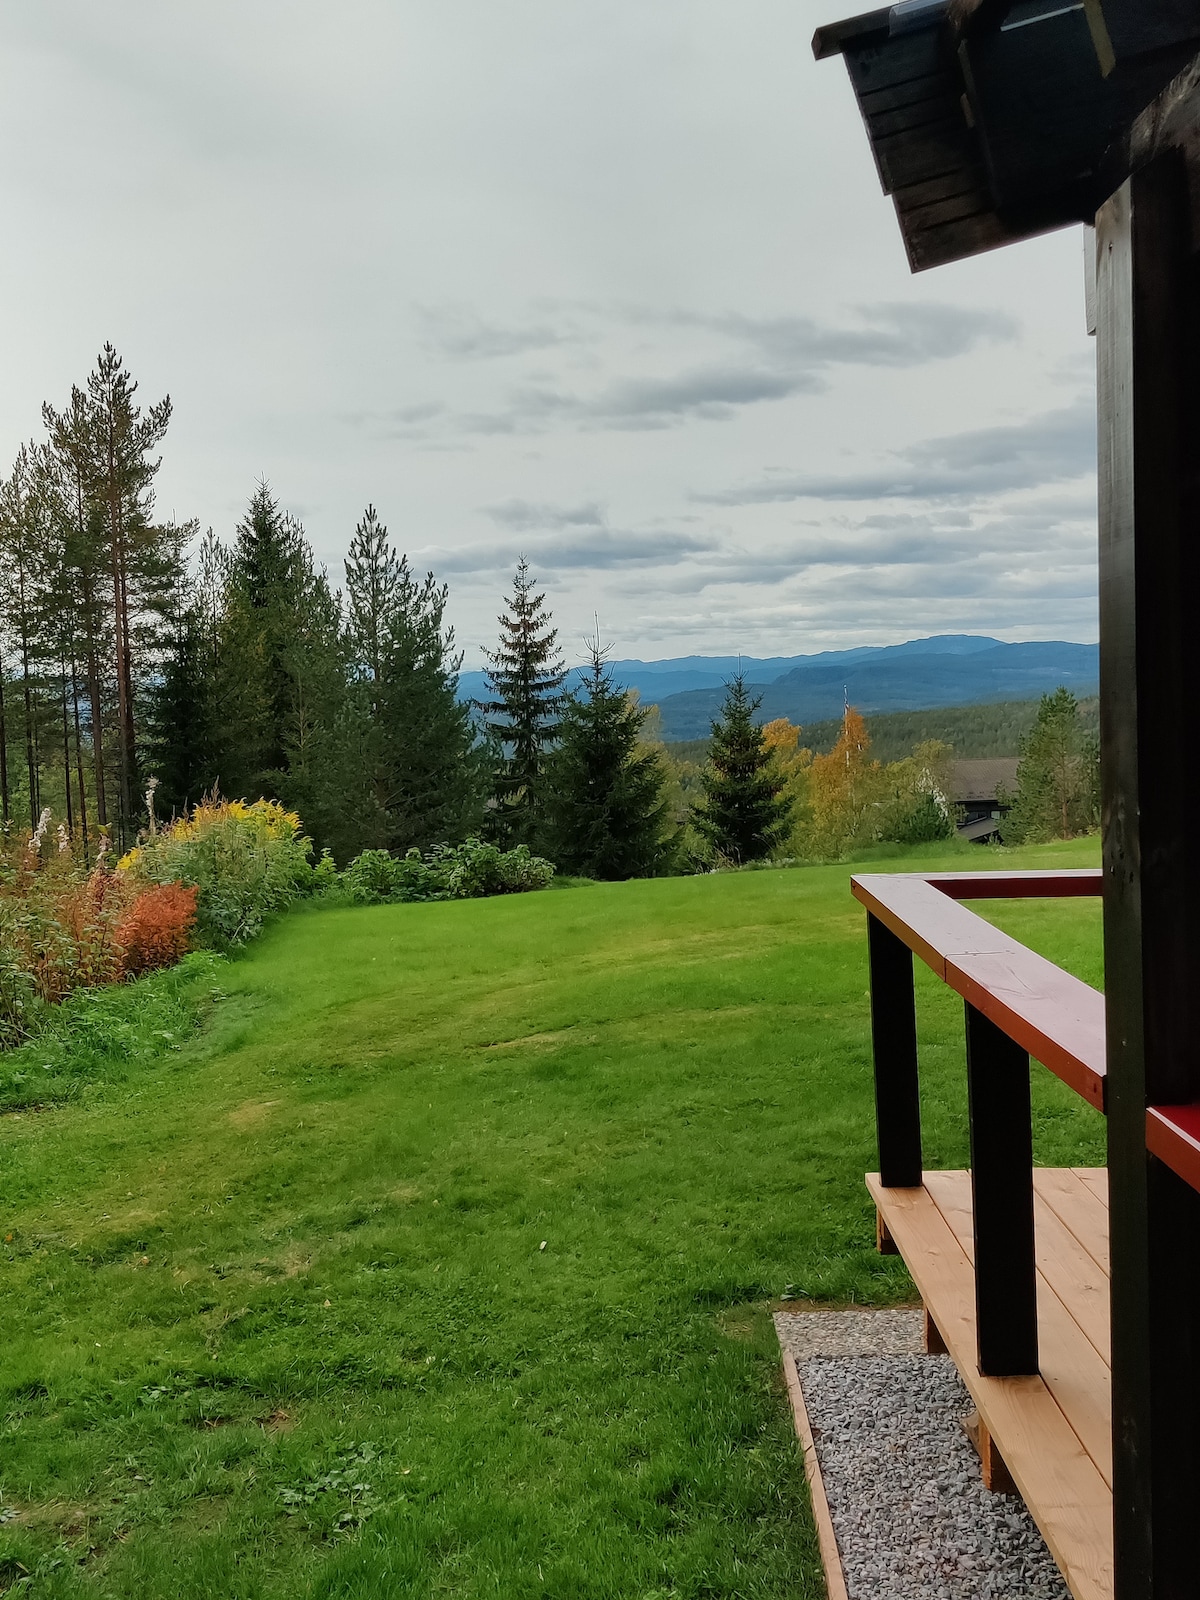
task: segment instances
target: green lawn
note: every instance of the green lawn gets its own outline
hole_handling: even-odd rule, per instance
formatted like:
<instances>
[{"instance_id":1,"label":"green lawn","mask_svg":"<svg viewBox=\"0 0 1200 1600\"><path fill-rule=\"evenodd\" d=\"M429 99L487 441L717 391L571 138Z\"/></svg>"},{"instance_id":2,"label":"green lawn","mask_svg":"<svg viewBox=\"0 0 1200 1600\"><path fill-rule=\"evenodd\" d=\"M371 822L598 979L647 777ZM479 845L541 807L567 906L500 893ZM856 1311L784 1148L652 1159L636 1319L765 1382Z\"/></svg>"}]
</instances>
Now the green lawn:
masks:
<instances>
[{"instance_id":1,"label":"green lawn","mask_svg":"<svg viewBox=\"0 0 1200 1600\"><path fill-rule=\"evenodd\" d=\"M224 998L202 1038L60 1108L0 1118L4 1247L0 1587L44 1597L535 1597L644 1600L819 1596L822 1588L768 1311L779 1296L884 1303L911 1295L901 1264L876 1255L862 1172L874 1164L863 921L843 866L589 887L490 901L292 913L224 973ZM925 973L920 983L929 1164L965 1163L961 1005ZM1006 927L1095 982L1099 974L1096 907L1080 902L990 908ZM1101 1120L1037 1068L1038 1159L1053 1163L1102 1160ZM1008 853L999 864L1088 864L1095 844ZM938 864L937 853L878 866Z\"/></svg>"}]
</instances>

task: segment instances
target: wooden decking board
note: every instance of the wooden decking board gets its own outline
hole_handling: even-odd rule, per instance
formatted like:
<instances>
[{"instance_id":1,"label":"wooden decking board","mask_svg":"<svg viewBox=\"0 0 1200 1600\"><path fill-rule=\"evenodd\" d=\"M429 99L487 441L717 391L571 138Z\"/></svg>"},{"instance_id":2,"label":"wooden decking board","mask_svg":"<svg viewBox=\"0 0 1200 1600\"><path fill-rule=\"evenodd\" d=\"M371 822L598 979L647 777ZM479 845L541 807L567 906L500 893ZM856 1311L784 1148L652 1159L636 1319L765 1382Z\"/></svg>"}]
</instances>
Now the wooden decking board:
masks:
<instances>
[{"instance_id":1,"label":"wooden decking board","mask_svg":"<svg viewBox=\"0 0 1200 1600\"><path fill-rule=\"evenodd\" d=\"M1107 1203L1098 1196L1094 1187L1083 1180L1079 1172L1071 1169L1035 1169L1034 1178L1035 1195L1052 1209L1092 1258L1104 1276L1108 1277L1108 1218Z\"/></svg>"},{"instance_id":2,"label":"wooden decking board","mask_svg":"<svg viewBox=\"0 0 1200 1600\"><path fill-rule=\"evenodd\" d=\"M1074 1317L1072 1308L1064 1298L1065 1286L1055 1271L1058 1256L1047 1253L1038 1227L1045 1219L1037 1217L1035 1208L1035 1231L1038 1277L1039 1372L1064 1415L1111 1490L1112 1474L1111 1416L1111 1382L1109 1366ZM970 1174L965 1172L926 1173L926 1187L954 1233L970 1264L974 1264ZM1067 1257L1083 1258L1070 1263L1077 1271L1090 1260L1062 1226Z\"/></svg>"},{"instance_id":3,"label":"wooden decking board","mask_svg":"<svg viewBox=\"0 0 1200 1600\"><path fill-rule=\"evenodd\" d=\"M1107 1219L1109 1199L1108 1172L1106 1168L1070 1169L1087 1187L1093 1191L1104 1207Z\"/></svg>"},{"instance_id":4,"label":"wooden decking board","mask_svg":"<svg viewBox=\"0 0 1200 1600\"><path fill-rule=\"evenodd\" d=\"M1048 1259L1040 1264L1039 1323L1044 1358L1053 1382L1039 1376L997 1379L982 1376L977 1370L973 1270L961 1237L964 1226L962 1196L966 1194L965 1233L970 1244L969 1174L927 1174L925 1188L883 1190L876 1175L868 1176L868 1186L988 1430L993 1437L1077 1600L1112 1600L1112 1495L1101 1467L1081 1442L1080 1429L1103 1459L1110 1445L1098 1430L1096 1383L1107 1388L1107 1369L1094 1344L1070 1315L1068 1283L1053 1287L1054 1259L1064 1250L1075 1259L1075 1270L1090 1283L1095 1257L1071 1244L1072 1229L1064 1223ZM1089 1376L1072 1378L1070 1367L1076 1356ZM1074 1408L1080 1427L1073 1426L1063 1406ZM930 1187L941 1197L954 1221L943 1212Z\"/></svg>"}]
</instances>

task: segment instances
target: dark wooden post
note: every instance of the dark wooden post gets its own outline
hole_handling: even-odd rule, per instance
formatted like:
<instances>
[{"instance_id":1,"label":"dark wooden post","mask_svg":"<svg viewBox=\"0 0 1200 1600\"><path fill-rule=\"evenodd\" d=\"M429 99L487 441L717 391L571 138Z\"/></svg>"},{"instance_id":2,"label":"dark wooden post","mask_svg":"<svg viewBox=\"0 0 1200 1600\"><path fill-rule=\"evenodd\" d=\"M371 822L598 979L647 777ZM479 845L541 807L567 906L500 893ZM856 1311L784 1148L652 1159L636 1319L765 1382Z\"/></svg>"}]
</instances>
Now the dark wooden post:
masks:
<instances>
[{"instance_id":1,"label":"dark wooden post","mask_svg":"<svg viewBox=\"0 0 1200 1600\"><path fill-rule=\"evenodd\" d=\"M880 1176L885 1187L919 1187L922 1182L922 1153L913 964L912 952L877 917L868 915L868 929L873 1053Z\"/></svg>"},{"instance_id":2,"label":"dark wooden post","mask_svg":"<svg viewBox=\"0 0 1200 1600\"><path fill-rule=\"evenodd\" d=\"M1200 1209L1195 1194L1145 1152L1145 1106L1200 1100L1200 855L1194 817L1200 747L1200 697L1196 648L1200 638L1200 280L1192 218L1197 176L1181 148L1168 147L1151 154L1097 217L1100 492L1101 727L1104 842L1114 1445L1115 1593L1118 1600L1178 1600L1198 1594L1195 1511L1200 1506L1197 1287L1200 1265Z\"/></svg>"},{"instance_id":3,"label":"dark wooden post","mask_svg":"<svg viewBox=\"0 0 1200 1600\"><path fill-rule=\"evenodd\" d=\"M975 1258L978 1363L980 1372L997 1377L1038 1372L1038 1347L1034 1229L1030 1071L1028 1054L991 1021L968 1003L965 1007Z\"/></svg>"}]
</instances>

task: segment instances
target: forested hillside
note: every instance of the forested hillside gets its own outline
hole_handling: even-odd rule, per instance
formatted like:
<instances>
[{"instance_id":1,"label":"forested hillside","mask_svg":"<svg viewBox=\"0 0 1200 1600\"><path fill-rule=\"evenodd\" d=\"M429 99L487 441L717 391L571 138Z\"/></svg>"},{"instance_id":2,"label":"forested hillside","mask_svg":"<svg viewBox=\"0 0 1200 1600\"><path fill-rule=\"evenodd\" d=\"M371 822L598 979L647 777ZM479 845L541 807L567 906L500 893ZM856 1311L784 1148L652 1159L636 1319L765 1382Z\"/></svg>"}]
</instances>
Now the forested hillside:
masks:
<instances>
[{"instance_id":1,"label":"forested hillside","mask_svg":"<svg viewBox=\"0 0 1200 1600\"><path fill-rule=\"evenodd\" d=\"M1098 682L1098 646L1053 641L1002 644L964 654L904 647L865 652L855 661L843 661L814 657L757 690L762 695L760 710L764 722L784 717L805 726L837 717L847 702L873 718L891 712L1029 699L1065 685L1078 696L1094 693ZM721 689L705 689L664 697L659 703L665 737L675 741L703 738L723 696Z\"/></svg>"},{"instance_id":2,"label":"forested hillside","mask_svg":"<svg viewBox=\"0 0 1200 1600\"><path fill-rule=\"evenodd\" d=\"M905 759L918 744L935 740L950 745L959 760L1018 756L1021 740L1033 729L1039 702L1033 699L977 705L957 706L924 711L903 711L872 716L869 723L873 756L886 763ZM842 728L842 718L817 721L802 727L803 743L818 754L826 754L834 747ZM666 753L677 763L698 764L707 760L709 740L699 739L666 742ZM1083 732L1098 737L1098 702L1094 697L1080 700L1079 719Z\"/></svg>"}]
</instances>

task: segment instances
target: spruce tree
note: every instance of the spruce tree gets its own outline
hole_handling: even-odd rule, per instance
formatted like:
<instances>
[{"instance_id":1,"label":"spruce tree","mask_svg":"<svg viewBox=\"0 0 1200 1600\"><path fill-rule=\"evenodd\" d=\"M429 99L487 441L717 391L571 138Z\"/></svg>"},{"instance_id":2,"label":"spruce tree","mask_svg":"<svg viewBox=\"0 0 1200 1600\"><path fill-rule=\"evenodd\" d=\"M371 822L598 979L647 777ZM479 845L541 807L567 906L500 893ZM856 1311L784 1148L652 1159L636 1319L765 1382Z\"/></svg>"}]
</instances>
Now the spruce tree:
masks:
<instances>
[{"instance_id":1,"label":"spruce tree","mask_svg":"<svg viewBox=\"0 0 1200 1600\"><path fill-rule=\"evenodd\" d=\"M1042 696L1034 727L1021 742L1021 758L1017 772L1017 792L1002 829L1005 840L1032 842L1071 837L1097 825L1099 809L1099 754L1095 740L1086 736L1078 720L1078 702L1068 689L1060 686L1054 693Z\"/></svg>"},{"instance_id":2,"label":"spruce tree","mask_svg":"<svg viewBox=\"0 0 1200 1600\"><path fill-rule=\"evenodd\" d=\"M337 606L324 573L317 571L302 527L280 507L266 482L258 484L237 534L229 565L219 668L219 707L224 746L221 764L221 787L227 794L297 799L297 790L312 788L318 731L336 715L344 681L340 669L340 632Z\"/></svg>"},{"instance_id":3,"label":"spruce tree","mask_svg":"<svg viewBox=\"0 0 1200 1600\"><path fill-rule=\"evenodd\" d=\"M482 782L469 705L458 700L457 687L461 658L455 650L453 630L444 622L448 591L429 573L420 581L390 543L387 530L372 505L358 525L346 560L346 653L350 668L345 706L326 749L329 774L340 784L338 803L330 808L328 833L336 853L343 859L366 847L401 851L458 841L481 823Z\"/></svg>"},{"instance_id":4,"label":"spruce tree","mask_svg":"<svg viewBox=\"0 0 1200 1600\"><path fill-rule=\"evenodd\" d=\"M529 842L535 838L542 814L542 771L544 752L557 739L561 691L567 674L543 593L536 593L525 558L519 560L508 612L500 618L501 636L495 653L487 653L487 675L493 698L481 703L486 729L500 753L494 778L493 832L505 843Z\"/></svg>"},{"instance_id":5,"label":"spruce tree","mask_svg":"<svg viewBox=\"0 0 1200 1600\"><path fill-rule=\"evenodd\" d=\"M737 865L766 858L786 834L792 804L782 794L783 782L760 725L753 720L762 699L750 697L740 671L728 684L719 719L711 724L709 763L701 776L705 800L693 810L693 825L719 856Z\"/></svg>"},{"instance_id":6,"label":"spruce tree","mask_svg":"<svg viewBox=\"0 0 1200 1600\"><path fill-rule=\"evenodd\" d=\"M147 768L158 779L156 805L161 816L184 813L218 785L222 750L220 708L218 698L220 651L219 647L220 575L226 565L223 549L210 530L200 545L194 574L185 577L176 587L164 620L159 673L147 697ZM178 532L181 540L195 535L194 525Z\"/></svg>"},{"instance_id":7,"label":"spruce tree","mask_svg":"<svg viewBox=\"0 0 1200 1600\"><path fill-rule=\"evenodd\" d=\"M656 750L641 743L642 727L648 713L615 684L606 656L596 640L582 684L563 699L558 742L545 761L545 823L541 844L562 871L607 880L652 876L668 869L676 848L668 817L667 776Z\"/></svg>"}]
</instances>

